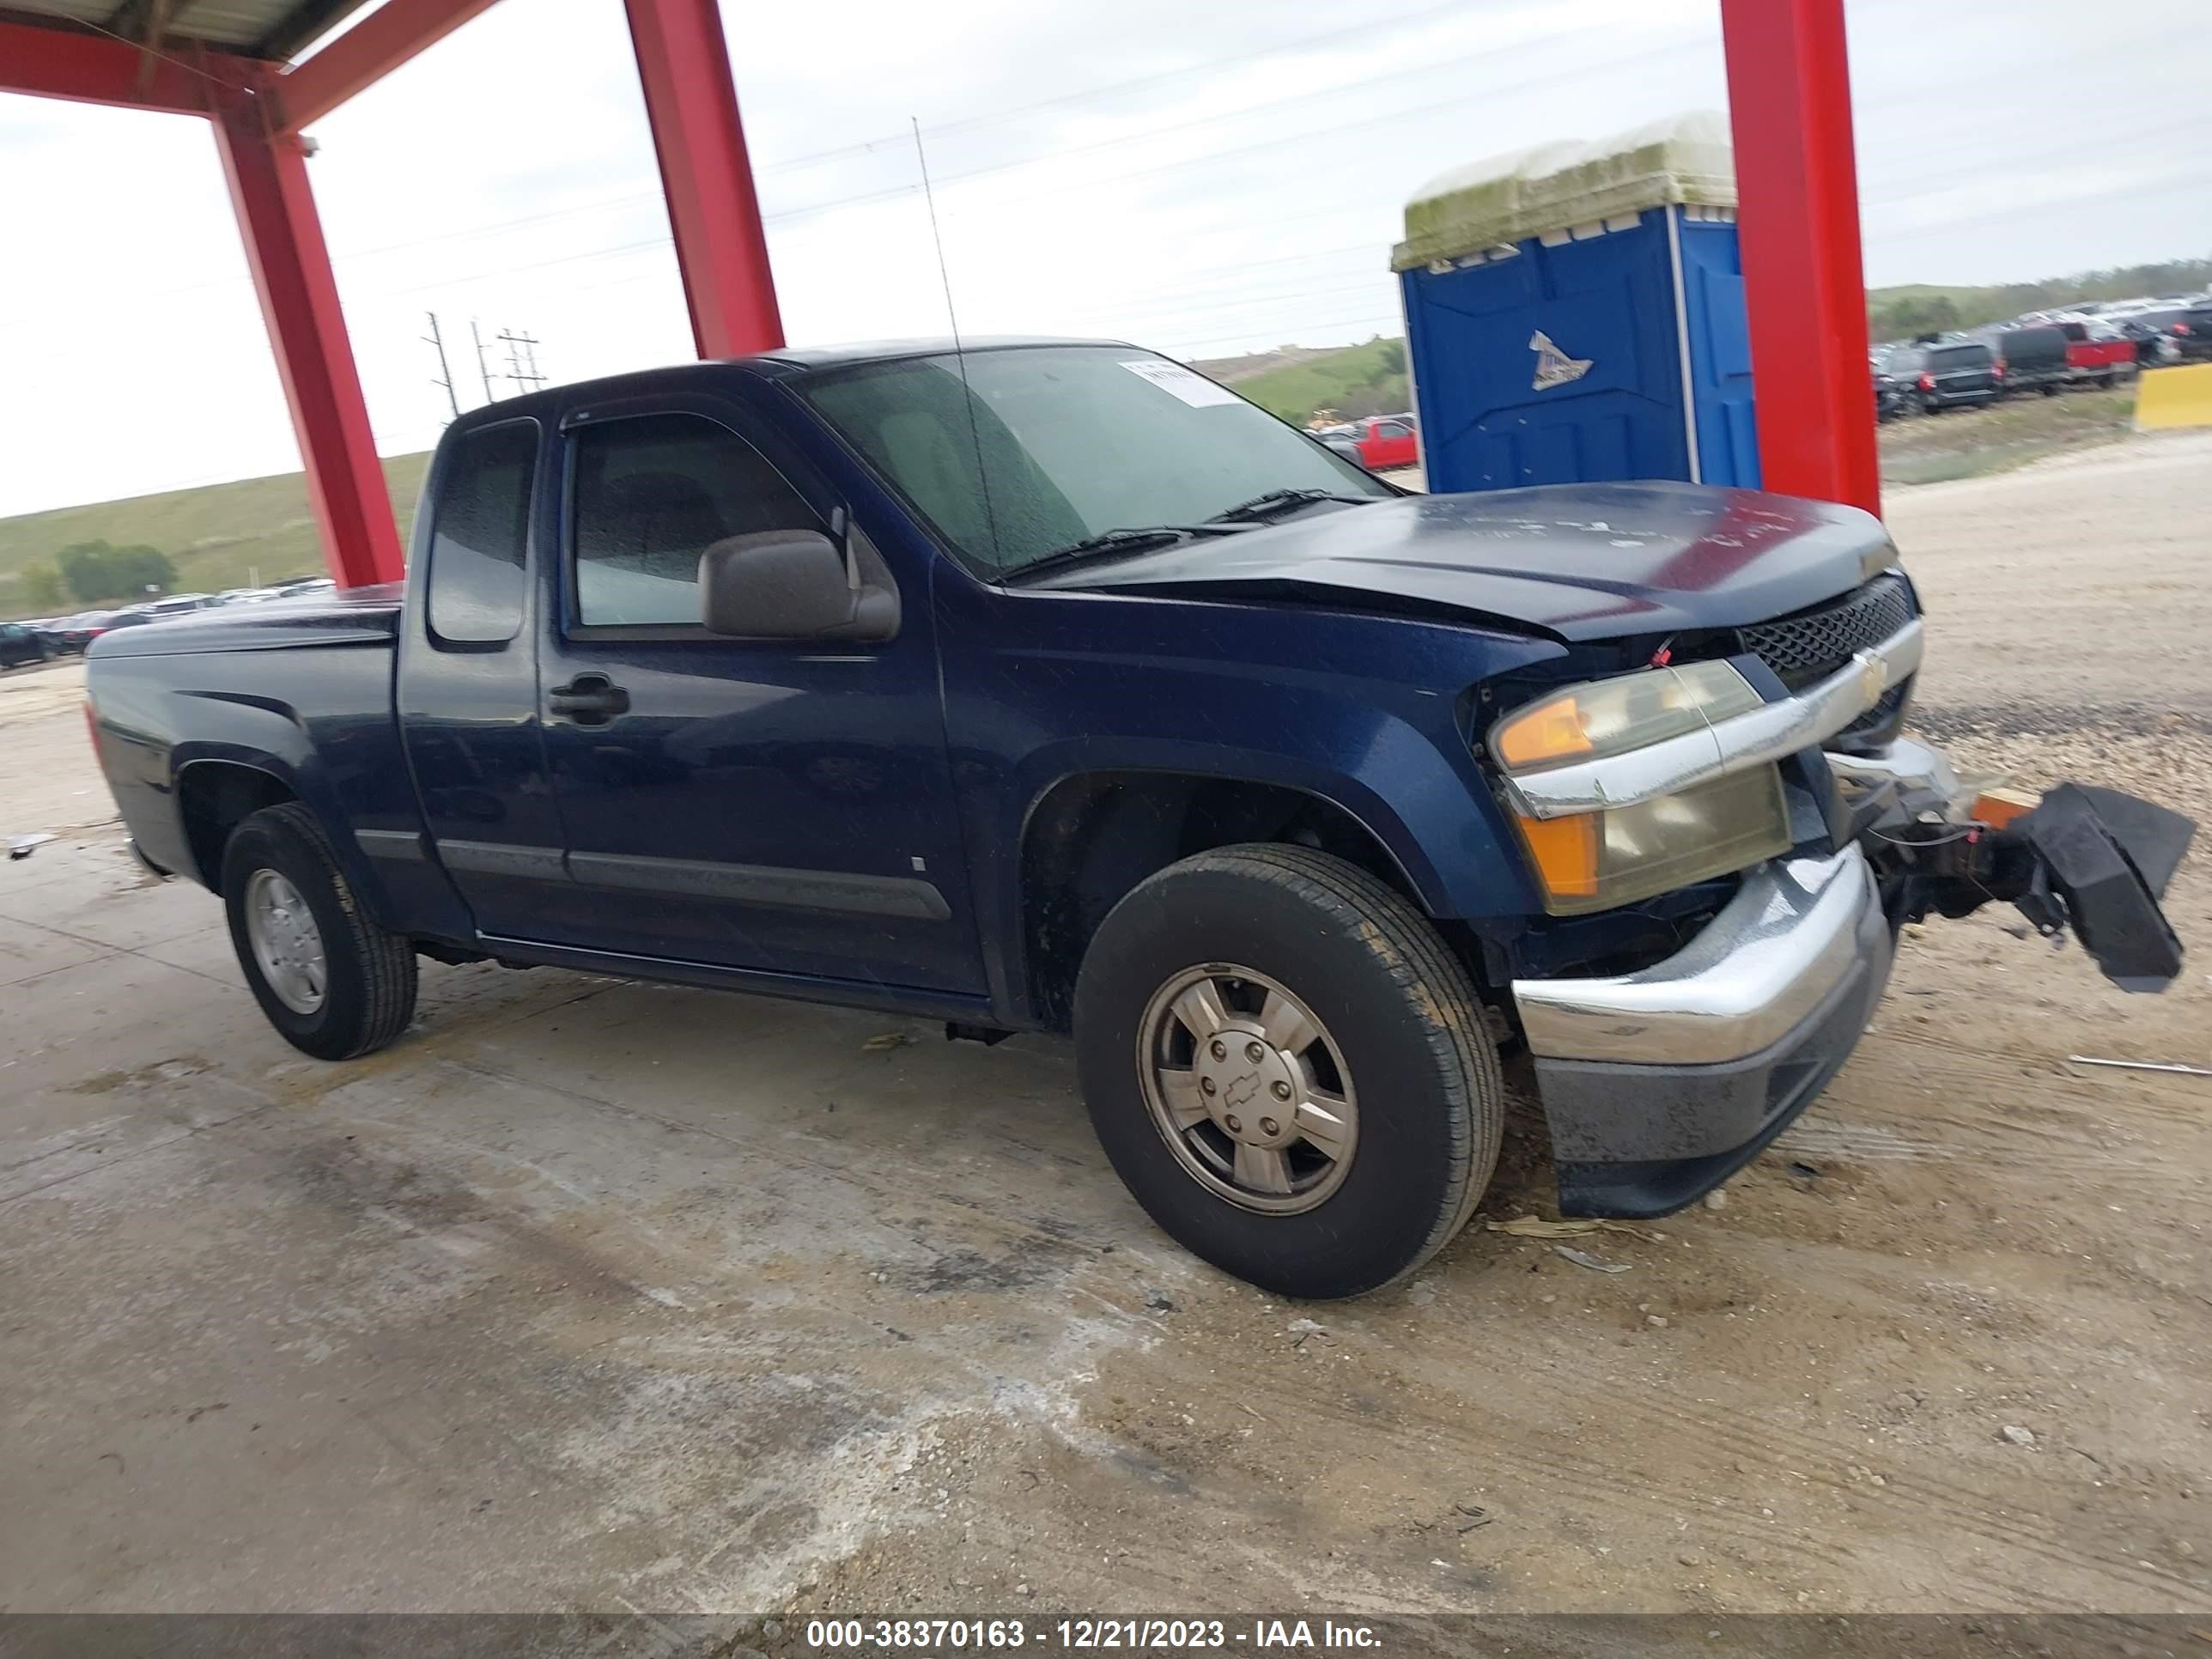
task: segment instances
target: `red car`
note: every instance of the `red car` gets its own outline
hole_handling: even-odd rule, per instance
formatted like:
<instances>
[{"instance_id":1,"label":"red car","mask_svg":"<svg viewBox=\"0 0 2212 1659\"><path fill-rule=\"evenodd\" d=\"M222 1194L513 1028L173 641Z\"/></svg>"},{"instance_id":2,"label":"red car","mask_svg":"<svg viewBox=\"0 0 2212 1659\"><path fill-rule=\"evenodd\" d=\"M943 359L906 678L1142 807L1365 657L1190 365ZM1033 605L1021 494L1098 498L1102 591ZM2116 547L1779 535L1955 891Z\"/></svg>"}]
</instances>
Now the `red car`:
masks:
<instances>
[{"instance_id":1,"label":"red car","mask_svg":"<svg viewBox=\"0 0 2212 1659\"><path fill-rule=\"evenodd\" d=\"M1412 414L1368 418L1352 422L1331 432L1325 440L1332 449L1373 472L1413 466L1419 463L1417 422Z\"/></svg>"},{"instance_id":2,"label":"red car","mask_svg":"<svg viewBox=\"0 0 2212 1659\"><path fill-rule=\"evenodd\" d=\"M2068 337L2067 362L2070 380L2107 386L2122 375L2134 372L2136 353L2136 343L2112 325L2092 320L2061 319L2055 325Z\"/></svg>"}]
</instances>

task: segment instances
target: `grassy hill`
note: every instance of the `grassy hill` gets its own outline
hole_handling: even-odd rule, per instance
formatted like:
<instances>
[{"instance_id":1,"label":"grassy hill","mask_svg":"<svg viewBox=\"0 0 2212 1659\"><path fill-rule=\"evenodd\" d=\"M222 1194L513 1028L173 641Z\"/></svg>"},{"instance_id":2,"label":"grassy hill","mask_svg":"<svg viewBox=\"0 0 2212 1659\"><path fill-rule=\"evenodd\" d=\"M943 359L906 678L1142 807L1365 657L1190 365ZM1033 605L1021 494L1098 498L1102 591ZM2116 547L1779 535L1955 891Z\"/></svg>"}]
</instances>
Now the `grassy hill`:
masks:
<instances>
[{"instance_id":1,"label":"grassy hill","mask_svg":"<svg viewBox=\"0 0 2212 1659\"><path fill-rule=\"evenodd\" d=\"M2036 281L1982 287L1910 284L1869 290L1867 296L1870 335L1876 341L1904 339L1919 331L1972 327L2010 319L2025 312L2078 303L2193 291L2212 281L2212 260L2185 260L2088 271Z\"/></svg>"},{"instance_id":2,"label":"grassy hill","mask_svg":"<svg viewBox=\"0 0 2212 1659\"><path fill-rule=\"evenodd\" d=\"M1233 382L1241 394L1283 417L1302 424L1317 410L1332 410L1341 418L1400 411L1411 407L1403 340L1377 337L1358 346L1303 354L1280 366L1250 372L1249 360L1224 360L1222 365L1196 364L1198 369ZM1292 357L1297 349L1287 348L1275 356Z\"/></svg>"},{"instance_id":3,"label":"grassy hill","mask_svg":"<svg viewBox=\"0 0 2212 1659\"><path fill-rule=\"evenodd\" d=\"M322 571L323 556L307 501L303 474L293 473L0 519L0 617L19 614L29 609L18 597L22 571L67 545L89 540L150 545L169 555L178 567L179 591L209 591ZM428 455L387 457L383 467L404 538L410 527Z\"/></svg>"}]
</instances>

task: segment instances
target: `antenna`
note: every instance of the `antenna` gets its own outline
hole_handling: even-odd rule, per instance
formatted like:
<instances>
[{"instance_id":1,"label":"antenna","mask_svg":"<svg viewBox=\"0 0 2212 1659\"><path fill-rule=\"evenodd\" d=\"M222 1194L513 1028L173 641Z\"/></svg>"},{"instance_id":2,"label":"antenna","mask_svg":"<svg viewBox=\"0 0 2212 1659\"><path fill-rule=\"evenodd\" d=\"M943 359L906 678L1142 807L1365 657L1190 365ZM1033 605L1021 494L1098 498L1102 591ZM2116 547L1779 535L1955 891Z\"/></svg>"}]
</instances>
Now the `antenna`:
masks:
<instances>
[{"instance_id":1,"label":"antenna","mask_svg":"<svg viewBox=\"0 0 2212 1659\"><path fill-rule=\"evenodd\" d=\"M918 118L909 118L917 154L917 159L942 283L974 452L994 568L1003 562L973 393L969 385L951 283Z\"/></svg>"}]
</instances>

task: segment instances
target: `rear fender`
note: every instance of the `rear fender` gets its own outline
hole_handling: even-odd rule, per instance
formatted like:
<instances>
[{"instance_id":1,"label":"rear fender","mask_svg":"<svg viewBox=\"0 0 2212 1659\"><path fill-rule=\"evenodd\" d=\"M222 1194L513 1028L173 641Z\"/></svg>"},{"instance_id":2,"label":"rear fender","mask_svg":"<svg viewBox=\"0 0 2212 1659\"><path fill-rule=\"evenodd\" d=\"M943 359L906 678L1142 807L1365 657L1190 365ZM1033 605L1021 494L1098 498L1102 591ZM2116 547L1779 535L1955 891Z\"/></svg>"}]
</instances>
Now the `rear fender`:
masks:
<instances>
[{"instance_id":1,"label":"rear fender","mask_svg":"<svg viewBox=\"0 0 2212 1659\"><path fill-rule=\"evenodd\" d=\"M297 727L287 726L301 739L289 754L227 739L193 739L179 744L173 754L173 784L181 836L187 775L194 768L223 765L243 768L266 775L313 811L323 824L347 884L378 925L398 931L396 908L376 866L362 853L349 817ZM185 839L180 867L212 890L221 891L221 868L204 868Z\"/></svg>"}]
</instances>

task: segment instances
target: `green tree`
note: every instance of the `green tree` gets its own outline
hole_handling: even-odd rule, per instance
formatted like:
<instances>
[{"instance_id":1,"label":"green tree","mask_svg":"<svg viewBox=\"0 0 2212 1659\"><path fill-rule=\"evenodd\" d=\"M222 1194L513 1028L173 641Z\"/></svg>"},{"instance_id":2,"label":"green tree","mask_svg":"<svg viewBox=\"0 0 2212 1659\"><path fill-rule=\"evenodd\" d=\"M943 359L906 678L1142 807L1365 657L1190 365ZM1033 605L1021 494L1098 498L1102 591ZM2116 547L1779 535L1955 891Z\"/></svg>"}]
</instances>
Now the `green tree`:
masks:
<instances>
[{"instance_id":1,"label":"green tree","mask_svg":"<svg viewBox=\"0 0 2212 1659\"><path fill-rule=\"evenodd\" d=\"M22 571L19 583L21 600L34 614L51 614L62 609L69 598L59 572L52 565L31 565Z\"/></svg>"},{"instance_id":2,"label":"green tree","mask_svg":"<svg viewBox=\"0 0 2212 1659\"><path fill-rule=\"evenodd\" d=\"M76 544L60 550L54 557L62 581L77 599L88 605L106 600L144 599L149 587L166 591L173 586L177 573L169 556L151 546L134 545L117 548L102 540Z\"/></svg>"}]
</instances>

